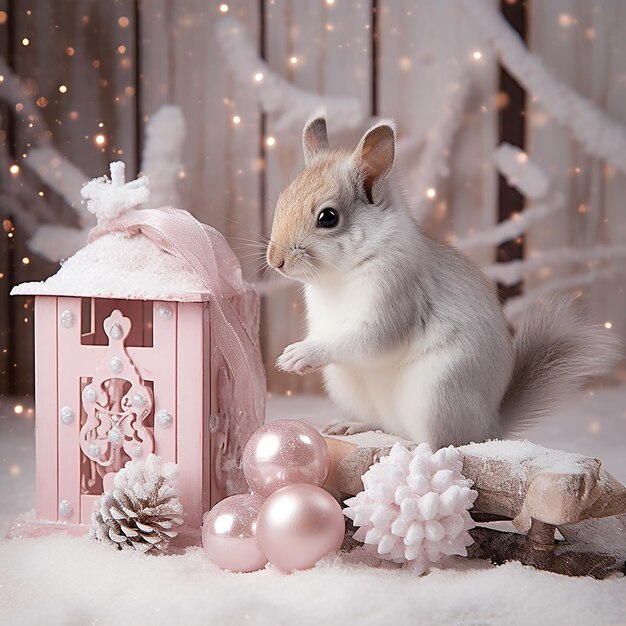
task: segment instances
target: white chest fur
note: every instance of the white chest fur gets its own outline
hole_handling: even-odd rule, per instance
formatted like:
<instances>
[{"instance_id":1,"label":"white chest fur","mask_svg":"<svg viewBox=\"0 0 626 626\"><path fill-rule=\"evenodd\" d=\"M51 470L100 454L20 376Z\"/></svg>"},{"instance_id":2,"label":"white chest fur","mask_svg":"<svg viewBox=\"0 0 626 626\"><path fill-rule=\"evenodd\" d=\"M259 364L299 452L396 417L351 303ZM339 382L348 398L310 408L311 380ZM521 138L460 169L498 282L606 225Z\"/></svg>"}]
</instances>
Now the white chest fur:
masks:
<instances>
[{"instance_id":1,"label":"white chest fur","mask_svg":"<svg viewBox=\"0 0 626 626\"><path fill-rule=\"evenodd\" d=\"M373 286L363 279L358 279L349 282L337 283L321 288L315 286L307 285L305 292L309 338L323 342L331 342L352 336L372 317L375 300L375 292Z\"/></svg>"},{"instance_id":2,"label":"white chest fur","mask_svg":"<svg viewBox=\"0 0 626 626\"><path fill-rule=\"evenodd\" d=\"M407 344L396 349L379 354L371 354L364 345L366 355L328 366L325 371L326 386L330 395L345 412L354 418L378 427L385 426L398 433L400 426L394 417L404 412L398 405L406 374L406 366L415 347ZM307 315L309 326L308 339L330 344L362 336L361 341L366 341L367 333L359 333L376 314L375 305L377 293L369 280L358 280L324 289L308 286L306 290Z\"/></svg>"}]
</instances>

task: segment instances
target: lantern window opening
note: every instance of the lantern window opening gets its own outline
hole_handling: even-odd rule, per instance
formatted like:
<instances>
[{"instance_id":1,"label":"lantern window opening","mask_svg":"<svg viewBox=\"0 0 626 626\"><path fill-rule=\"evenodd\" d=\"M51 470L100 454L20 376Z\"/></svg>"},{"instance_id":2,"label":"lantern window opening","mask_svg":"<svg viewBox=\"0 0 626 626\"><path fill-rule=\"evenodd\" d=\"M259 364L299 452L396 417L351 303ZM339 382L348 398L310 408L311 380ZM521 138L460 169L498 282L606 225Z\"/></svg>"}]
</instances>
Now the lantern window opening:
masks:
<instances>
[{"instance_id":1,"label":"lantern window opening","mask_svg":"<svg viewBox=\"0 0 626 626\"><path fill-rule=\"evenodd\" d=\"M153 301L109 299L82 297L81 302L81 345L108 345L108 339L103 327L104 320L116 309L120 310L124 316L130 319L132 324L131 332L123 343L130 347L142 347L149 348L154 346L154 338L153 333L154 317L153 312L155 304Z\"/></svg>"}]
</instances>

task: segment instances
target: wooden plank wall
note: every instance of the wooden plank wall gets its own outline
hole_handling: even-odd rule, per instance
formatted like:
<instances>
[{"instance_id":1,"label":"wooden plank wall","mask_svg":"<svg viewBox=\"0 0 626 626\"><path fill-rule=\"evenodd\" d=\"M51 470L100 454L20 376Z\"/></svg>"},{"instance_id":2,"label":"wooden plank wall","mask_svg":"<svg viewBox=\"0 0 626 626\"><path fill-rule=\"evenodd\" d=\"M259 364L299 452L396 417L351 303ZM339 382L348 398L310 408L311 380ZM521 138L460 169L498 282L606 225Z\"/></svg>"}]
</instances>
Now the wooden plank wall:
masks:
<instances>
[{"instance_id":1,"label":"wooden plank wall","mask_svg":"<svg viewBox=\"0 0 626 626\"><path fill-rule=\"evenodd\" d=\"M605 244L622 245L626 240L626 221L624 217L624 199L626 195L626 175L619 173L599 159L589 156L571 137L569 132L550 119L539 102L529 102L527 139L528 153L549 173L555 189L564 196L568 210L563 214L554 216L530 229L526 239L528 254L532 255L562 247L583 249ZM626 4L618 0L583 3L572 0L545 2L532 0L530 7L533 17L529 24L529 45L562 80L603 109L617 122L626 123ZM626 336L626 293L623 273L608 281L597 281L581 290L597 324L611 323L611 332L621 337ZM548 279L555 279L588 269L587 262L558 266L549 275L543 270L530 277L529 286L535 286ZM605 265L601 262L591 265L601 270Z\"/></svg>"},{"instance_id":2,"label":"wooden plank wall","mask_svg":"<svg viewBox=\"0 0 626 626\"><path fill-rule=\"evenodd\" d=\"M11 328L11 317L12 307L8 300L8 293L10 281L12 262L12 242L6 231L8 224L5 220L0 231L0 393L6 393L10 391L10 381L12 374L10 367ZM0 55L6 58L10 58L9 51L9 30L8 7L9 0L0 0ZM6 105L0 105L0 142L11 143L10 122L11 113Z\"/></svg>"},{"instance_id":3,"label":"wooden plank wall","mask_svg":"<svg viewBox=\"0 0 626 626\"><path fill-rule=\"evenodd\" d=\"M301 164L300 128L276 136L273 117L261 115L252 90L237 85L222 57L214 35L214 25L221 15L220 2L203 0L40 0L0 0L10 15L5 26L0 23L0 51L11 49L10 63L49 103L41 110L62 153L81 166L89 176L104 173L110 160L123 157L131 173L139 167L144 125L160 106L169 102L181 106L187 125L181 193L183 206L224 233L242 259L245 276L258 278L257 262L248 241L269 233L274 199ZM273 69L294 84L323 94L359 97L369 114L396 117L402 135L425 132L445 102L444 87L455 62L465 62L475 47L465 25L453 16L452 4L431 0L332 0L227 0L228 12L242 21L255 45ZM452 152L452 176L437 189L438 217L434 224L440 234L465 236L471 227L492 225L496 220L496 176L487 165L497 141L497 116L493 103L497 85L497 66L484 49L481 62L472 64L473 85L468 108ZM303 336L301 301L296 288L275 293L264 300L262 337L270 387L277 392L317 391L320 387L320 378L280 375L272 365L286 344ZM32 327L24 322L17 343L24 348L12 354L20 372L2 390L23 393L31 389ZM28 266L17 266L12 280L41 279L53 271L52 265L33 260ZM8 299L8 281L1 282L0 323L25 305ZM360 133L335 133L331 119L328 126L335 144L352 146ZM94 136L101 132L107 137L105 147L94 145ZM8 256L7 240L2 238L1 265ZM12 139L16 155L22 150L19 133ZM16 256L21 257L26 233L19 233L20 248ZM489 250L478 259L487 262L494 256ZM68 83L68 92L61 94L58 86ZM275 137L274 145L268 145L267 136ZM67 211L59 200L59 212Z\"/></svg>"}]
</instances>

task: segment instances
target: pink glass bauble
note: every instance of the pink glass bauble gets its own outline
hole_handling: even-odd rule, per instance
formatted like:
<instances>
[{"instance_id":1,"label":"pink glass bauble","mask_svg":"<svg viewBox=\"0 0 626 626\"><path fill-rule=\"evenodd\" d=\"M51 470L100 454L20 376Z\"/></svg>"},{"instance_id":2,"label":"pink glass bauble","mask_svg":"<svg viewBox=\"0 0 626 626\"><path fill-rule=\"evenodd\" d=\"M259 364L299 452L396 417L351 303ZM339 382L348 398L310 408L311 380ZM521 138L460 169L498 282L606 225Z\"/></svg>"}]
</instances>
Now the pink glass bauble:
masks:
<instances>
[{"instance_id":1,"label":"pink glass bauble","mask_svg":"<svg viewBox=\"0 0 626 626\"><path fill-rule=\"evenodd\" d=\"M202 535L203 547L209 559L223 569L239 572L250 572L263 568L267 562L267 558L263 554L257 542L257 520L260 509L263 503L263 499L253 494L243 494L229 497L216 504L209 512L205 513L203 520Z\"/></svg>"},{"instance_id":2,"label":"pink glass bauble","mask_svg":"<svg viewBox=\"0 0 626 626\"><path fill-rule=\"evenodd\" d=\"M341 547L344 538L345 524L342 509L334 497L320 487L307 484L297 484L285 487L271 494L260 509L257 527L257 535L260 548L272 564L284 572L312 568L318 560Z\"/></svg>"},{"instance_id":3,"label":"pink glass bauble","mask_svg":"<svg viewBox=\"0 0 626 626\"><path fill-rule=\"evenodd\" d=\"M249 486L253 492L266 497L278 489L291 484L302 483L323 486L327 480L330 469L330 457L325 440L314 428L303 422L295 420L278 420L264 425L252 435L245 448L243 456L243 471Z\"/></svg>"}]
</instances>

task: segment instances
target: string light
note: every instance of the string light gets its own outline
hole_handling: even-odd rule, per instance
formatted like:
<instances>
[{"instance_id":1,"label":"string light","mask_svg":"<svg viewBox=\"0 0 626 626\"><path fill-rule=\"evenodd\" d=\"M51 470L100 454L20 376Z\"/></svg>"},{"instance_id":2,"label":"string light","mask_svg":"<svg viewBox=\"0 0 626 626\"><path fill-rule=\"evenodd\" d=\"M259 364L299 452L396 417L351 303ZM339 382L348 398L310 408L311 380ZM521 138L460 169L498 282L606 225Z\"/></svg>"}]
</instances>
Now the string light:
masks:
<instances>
[{"instance_id":1,"label":"string light","mask_svg":"<svg viewBox=\"0 0 626 626\"><path fill-rule=\"evenodd\" d=\"M12 176L16 176L20 173L20 169L19 165L15 164L14 164L10 166L9 170Z\"/></svg>"},{"instance_id":2,"label":"string light","mask_svg":"<svg viewBox=\"0 0 626 626\"><path fill-rule=\"evenodd\" d=\"M291 55L290 60L291 65L296 65L298 62L298 58L296 56L292 56Z\"/></svg>"},{"instance_id":3,"label":"string light","mask_svg":"<svg viewBox=\"0 0 626 626\"><path fill-rule=\"evenodd\" d=\"M22 262L25 266L26 265L30 264L30 260L29 257L24 257L22 258Z\"/></svg>"},{"instance_id":4,"label":"string light","mask_svg":"<svg viewBox=\"0 0 626 626\"><path fill-rule=\"evenodd\" d=\"M69 46L67 46L65 50L66 55L68 56L72 56L75 54L75 50L73 47Z\"/></svg>"},{"instance_id":5,"label":"string light","mask_svg":"<svg viewBox=\"0 0 626 626\"><path fill-rule=\"evenodd\" d=\"M326 4L330 6L334 4L335 0L326 0Z\"/></svg>"},{"instance_id":6,"label":"string light","mask_svg":"<svg viewBox=\"0 0 626 626\"><path fill-rule=\"evenodd\" d=\"M236 115L232 118L233 123L237 125L238 124L242 121L241 120L240 116Z\"/></svg>"},{"instance_id":7,"label":"string light","mask_svg":"<svg viewBox=\"0 0 626 626\"><path fill-rule=\"evenodd\" d=\"M16 464L12 464L9 469L10 474L13 478L21 474L21 468L20 466Z\"/></svg>"},{"instance_id":8,"label":"string light","mask_svg":"<svg viewBox=\"0 0 626 626\"><path fill-rule=\"evenodd\" d=\"M481 60L483 55L481 51L480 51L477 50L472 53L472 58L477 61Z\"/></svg>"},{"instance_id":9,"label":"string light","mask_svg":"<svg viewBox=\"0 0 626 626\"><path fill-rule=\"evenodd\" d=\"M106 139L105 135L101 134L97 134L96 136L95 134L94 140L97 145L103 147L106 143Z\"/></svg>"},{"instance_id":10,"label":"string light","mask_svg":"<svg viewBox=\"0 0 626 626\"><path fill-rule=\"evenodd\" d=\"M16 404L14 407L14 412L16 415L20 415L23 413L24 409L24 407L20 404Z\"/></svg>"},{"instance_id":11,"label":"string light","mask_svg":"<svg viewBox=\"0 0 626 626\"><path fill-rule=\"evenodd\" d=\"M8 16L7 12L4 11L0 11L0 25L4 24L7 22Z\"/></svg>"},{"instance_id":12,"label":"string light","mask_svg":"<svg viewBox=\"0 0 626 626\"><path fill-rule=\"evenodd\" d=\"M63 94L67 92L68 91L68 87L64 84L63 84L59 86L58 91Z\"/></svg>"},{"instance_id":13,"label":"string light","mask_svg":"<svg viewBox=\"0 0 626 626\"><path fill-rule=\"evenodd\" d=\"M270 147L274 146L276 142L275 138L272 136L268 136L266 139L266 145Z\"/></svg>"},{"instance_id":14,"label":"string light","mask_svg":"<svg viewBox=\"0 0 626 626\"><path fill-rule=\"evenodd\" d=\"M23 46L28 46L30 42L28 38L24 37L21 42Z\"/></svg>"},{"instance_id":15,"label":"string light","mask_svg":"<svg viewBox=\"0 0 626 626\"><path fill-rule=\"evenodd\" d=\"M229 9L229 6L226 4L224 3L219 5L219 11L222 13L227 13Z\"/></svg>"},{"instance_id":16,"label":"string light","mask_svg":"<svg viewBox=\"0 0 626 626\"><path fill-rule=\"evenodd\" d=\"M125 28L129 25L130 21L128 17L123 16L118 19L118 23L121 28Z\"/></svg>"},{"instance_id":17,"label":"string light","mask_svg":"<svg viewBox=\"0 0 626 626\"><path fill-rule=\"evenodd\" d=\"M256 72L254 76L254 80L257 82L261 82L263 80L264 76L262 72Z\"/></svg>"},{"instance_id":18,"label":"string light","mask_svg":"<svg viewBox=\"0 0 626 626\"><path fill-rule=\"evenodd\" d=\"M607 329L611 329L612 327L612 323L608 321L606 323L605 321L604 327Z\"/></svg>"},{"instance_id":19,"label":"string light","mask_svg":"<svg viewBox=\"0 0 626 626\"><path fill-rule=\"evenodd\" d=\"M565 13L561 13L558 18L559 25L564 28L572 26L574 24L574 20L571 15Z\"/></svg>"},{"instance_id":20,"label":"string light","mask_svg":"<svg viewBox=\"0 0 626 626\"><path fill-rule=\"evenodd\" d=\"M435 198L436 194L436 190L433 188L428 188L426 191L426 196L431 199Z\"/></svg>"}]
</instances>

